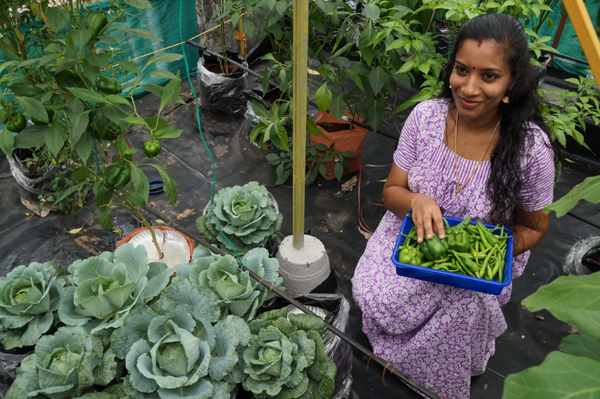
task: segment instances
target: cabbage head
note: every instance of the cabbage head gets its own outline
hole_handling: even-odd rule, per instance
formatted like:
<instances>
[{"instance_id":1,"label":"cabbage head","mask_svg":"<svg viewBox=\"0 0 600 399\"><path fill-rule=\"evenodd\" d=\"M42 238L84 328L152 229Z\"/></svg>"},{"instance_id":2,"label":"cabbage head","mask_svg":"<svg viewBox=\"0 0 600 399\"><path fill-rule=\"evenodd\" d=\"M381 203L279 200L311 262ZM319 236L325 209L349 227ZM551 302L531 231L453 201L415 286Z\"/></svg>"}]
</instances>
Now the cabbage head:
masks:
<instances>
[{"instance_id":1,"label":"cabbage head","mask_svg":"<svg viewBox=\"0 0 600 399\"><path fill-rule=\"evenodd\" d=\"M221 243L224 252L234 254L228 242L232 244L240 256L246 254L250 249L263 246L270 238L274 237L279 233L282 223L282 215L278 214L266 188L255 182L250 182L245 185L225 188L216 193L211 207L206 214L198 218L196 222L200 235L213 244ZM220 234L219 229L223 232L224 236Z\"/></svg>"},{"instance_id":2,"label":"cabbage head","mask_svg":"<svg viewBox=\"0 0 600 399\"><path fill-rule=\"evenodd\" d=\"M264 313L250 323L249 327L253 334L248 346L243 355L248 376L243 382L244 389L253 392L255 398L302 399L327 399L333 396L335 385L334 380L337 370L334 362L326 355L321 335L326 329L326 325L320 318L308 315L299 315L291 314L286 319L287 307L283 309Z\"/></svg>"},{"instance_id":3,"label":"cabbage head","mask_svg":"<svg viewBox=\"0 0 600 399\"><path fill-rule=\"evenodd\" d=\"M234 370L239 360L239 355L250 339L250 333L247 325L242 319L231 315L219 321L219 309L216 303L216 297L209 289L193 287L188 280L180 279L173 282L151 306L137 306L122 326L112 334L111 345L118 357L124 357L126 367L129 373L124 382L124 391L133 398L155 399L162 398L229 399L230 393L236 384L241 382L245 375L239 375L239 370Z\"/></svg>"},{"instance_id":4,"label":"cabbage head","mask_svg":"<svg viewBox=\"0 0 600 399\"><path fill-rule=\"evenodd\" d=\"M172 274L165 264L156 262L148 264L148 258L145 248L141 246L135 247L131 244L127 243L118 248L115 253L105 252L99 256L77 261L69 266L70 278L74 286L67 288L67 297L61 305L58 312L61 321L65 324L71 326L82 326L86 331L94 333L104 330L105 334L120 326L136 304L144 304L156 297L167 285Z\"/></svg>"},{"instance_id":5,"label":"cabbage head","mask_svg":"<svg viewBox=\"0 0 600 399\"><path fill-rule=\"evenodd\" d=\"M248 321L253 319L257 309L268 299L275 295L272 291L268 290L256 280L251 277L247 271L241 269L234 258L230 255L222 256L214 254L202 247L197 247L194 251L192 263L188 264L175 266L177 277L188 278L194 286L208 288L218 296L222 315L233 314ZM267 250L263 248L253 248L244 256L243 263L251 270L270 283L279 286L284 279L278 277L279 263L277 259L270 258Z\"/></svg>"},{"instance_id":6,"label":"cabbage head","mask_svg":"<svg viewBox=\"0 0 600 399\"><path fill-rule=\"evenodd\" d=\"M80 396L92 385L106 386L113 380L116 374L117 366L114 355L110 349L105 352L100 339L83 331L67 327L62 327L53 335L42 336L35 347L35 352L23 360L20 367L16 372L17 376L6 395L4 399L21 399L25 398L42 399L51 399L72 398Z\"/></svg>"},{"instance_id":7,"label":"cabbage head","mask_svg":"<svg viewBox=\"0 0 600 399\"><path fill-rule=\"evenodd\" d=\"M55 312L68 294L64 288L67 281L63 276L62 266L54 261L46 263L32 263L27 267L23 265L19 266L13 270L5 277L0 277L0 340L6 349L35 345L41 336L47 332L58 319Z\"/></svg>"}]
</instances>

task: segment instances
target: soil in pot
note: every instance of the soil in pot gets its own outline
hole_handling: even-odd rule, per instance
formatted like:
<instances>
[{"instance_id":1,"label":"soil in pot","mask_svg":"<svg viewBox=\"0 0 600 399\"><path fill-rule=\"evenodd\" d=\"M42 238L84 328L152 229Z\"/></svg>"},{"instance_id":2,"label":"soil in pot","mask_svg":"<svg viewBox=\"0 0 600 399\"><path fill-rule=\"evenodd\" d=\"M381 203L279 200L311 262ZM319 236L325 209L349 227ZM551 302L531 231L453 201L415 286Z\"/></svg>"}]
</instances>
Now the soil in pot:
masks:
<instances>
[{"instance_id":1,"label":"soil in pot","mask_svg":"<svg viewBox=\"0 0 600 399\"><path fill-rule=\"evenodd\" d=\"M220 65L216 65L210 68L209 67L209 71L216 74L224 74L226 73L222 72L221 67ZM238 69L238 67L232 64L228 63L228 74L230 74L234 72Z\"/></svg>"},{"instance_id":2,"label":"soil in pot","mask_svg":"<svg viewBox=\"0 0 600 399\"><path fill-rule=\"evenodd\" d=\"M320 123L317 125L323 128L323 129L329 133L339 132L340 131L351 130L350 124L348 123Z\"/></svg>"}]
</instances>

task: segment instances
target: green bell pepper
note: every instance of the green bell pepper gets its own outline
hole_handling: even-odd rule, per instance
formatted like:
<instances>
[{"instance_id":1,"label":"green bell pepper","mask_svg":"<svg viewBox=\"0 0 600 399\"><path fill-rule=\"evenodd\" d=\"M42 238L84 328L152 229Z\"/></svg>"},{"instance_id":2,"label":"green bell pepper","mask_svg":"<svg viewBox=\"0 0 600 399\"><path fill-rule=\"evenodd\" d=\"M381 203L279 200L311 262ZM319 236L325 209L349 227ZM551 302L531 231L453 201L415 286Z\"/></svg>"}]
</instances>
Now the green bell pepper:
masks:
<instances>
[{"instance_id":1,"label":"green bell pepper","mask_svg":"<svg viewBox=\"0 0 600 399\"><path fill-rule=\"evenodd\" d=\"M404 263L420 266L422 261L423 254L415 247L404 247L400 252L398 258L399 262Z\"/></svg>"},{"instance_id":2,"label":"green bell pepper","mask_svg":"<svg viewBox=\"0 0 600 399\"><path fill-rule=\"evenodd\" d=\"M119 189L126 185L130 181L131 177L131 170L123 165L118 164L109 166L106 175L106 183L111 187L115 189Z\"/></svg>"},{"instance_id":3,"label":"green bell pepper","mask_svg":"<svg viewBox=\"0 0 600 399\"><path fill-rule=\"evenodd\" d=\"M432 239L424 239L420 246L421 251L427 259L427 260L432 261L442 258L445 255L449 248L448 242L440 239L438 235L434 231Z\"/></svg>"},{"instance_id":4,"label":"green bell pepper","mask_svg":"<svg viewBox=\"0 0 600 399\"><path fill-rule=\"evenodd\" d=\"M10 131L14 133L18 133L25 129L27 123L26 119L23 114L19 113L13 113L8 119L6 123L6 128Z\"/></svg>"},{"instance_id":5,"label":"green bell pepper","mask_svg":"<svg viewBox=\"0 0 600 399\"><path fill-rule=\"evenodd\" d=\"M89 12L84 15L85 28L90 29L92 34L91 37L92 38L96 37L105 26L107 25L108 21L106 15L96 12Z\"/></svg>"},{"instance_id":6,"label":"green bell pepper","mask_svg":"<svg viewBox=\"0 0 600 399\"><path fill-rule=\"evenodd\" d=\"M145 153L148 158L152 158L158 155L160 152L162 148L160 142L157 140L152 139L143 143L143 148Z\"/></svg>"},{"instance_id":7,"label":"green bell pepper","mask_svg":"<svg viewBox=\"0 0 600 399\"><path fill-rule=\"evenodd\" d=\"M96 87L98 90L100 92L107 95L112 94L117 94L121 92L121 85L118 79L101 76L96 81Z\"/></svg>"},{"instance_id":8,"label":"green bell pepper","mask_svg":"<svg viewBox=\"0 0 600 399\"><path fill-rule=\"evenodd\" d=\"M458 252L465 253L469 252L470 248L469 234L464 230L452 230L447 236L447 241L450 249Z\"/></svg>"}]
</instances>

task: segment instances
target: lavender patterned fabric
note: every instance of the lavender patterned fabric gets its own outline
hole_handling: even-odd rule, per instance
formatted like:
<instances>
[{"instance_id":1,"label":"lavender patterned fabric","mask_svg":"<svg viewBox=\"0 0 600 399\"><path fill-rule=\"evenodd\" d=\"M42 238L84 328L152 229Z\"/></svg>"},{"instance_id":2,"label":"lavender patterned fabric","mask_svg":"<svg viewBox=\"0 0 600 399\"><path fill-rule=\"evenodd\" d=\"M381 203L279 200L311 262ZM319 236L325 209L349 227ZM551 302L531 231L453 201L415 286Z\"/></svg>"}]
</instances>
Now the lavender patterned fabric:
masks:
<instances>
[{"instance_id":1,"label":"lavender patterned fabric","mask_svg":"<svg viewBox=\"0 0 600 399\"><path fill-rule=\"evenodd\" d=\"M489 359L495 352L495 338L501 335L507 328L500 306L508 302L512 288L512 283L498 296L398 276L390 259L403 221L388 211L382 219L375 233L369 240L365 251L358 264L352 281L354 299L363 312L363 330L372 345L374 353L443 398L469 398L471 376L483 374ZM490 161L483 162L474 176L459 194L455 196L456 176L453 152L442 142L449 100L438 99L419 104L410 115L404 127L394 159L397 166L409 173L409 186L411 191L425 194L436 200L444 215L459 218L470 216L475 220L485 221L492 205L485 191L490 171ZM532 136L527 142L528 150L521 154L523 178L531 184L520 194L528 211L537 211L553 201L554 170L553 155L549 148L547 136L536 125L531 125ZM478 163L460 157L458 162L460 181L464 182ZM513 279L521 276L530 255L529 251L513 258Z\"/></svg>"}]
</instances>

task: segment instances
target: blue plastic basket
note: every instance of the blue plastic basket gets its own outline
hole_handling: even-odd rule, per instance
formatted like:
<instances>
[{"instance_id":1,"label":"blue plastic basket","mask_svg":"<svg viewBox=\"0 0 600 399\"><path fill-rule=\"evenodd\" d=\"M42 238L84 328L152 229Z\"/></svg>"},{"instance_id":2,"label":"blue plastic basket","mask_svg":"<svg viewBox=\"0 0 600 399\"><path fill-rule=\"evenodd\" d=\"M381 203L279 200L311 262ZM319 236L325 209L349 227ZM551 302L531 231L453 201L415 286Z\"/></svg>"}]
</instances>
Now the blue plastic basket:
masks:
<instances>
[{"instance_id":1,"label":"blue plastic basket","mask_svg":"<svg viewBox=\"0 0 600 399\"><path fill-rule=\"evenodd\" d=\"M411 218L405 216L403 221L402 228L397 240L391 260L396 267L397 274L401 276L427 281L495 295L499 295L502 291L504 287L508 286L512 280L512 268L513 244L512 231L504 226L504 231L508 236L505 258L503 274L503 280L500 282L488 280L471 276L403 263L398 261L398 248L403 245L407 238L401 234L408 235L414 224ZM444 217L450 226L455 226L463 220L450 217ZM496 226L484 223L485 226L491 229L495 228ZM501 231L497 230L492 233L498 235ZM476 225L476 222L471 222L470 225Z\"/></svg>"}]
</instances>

